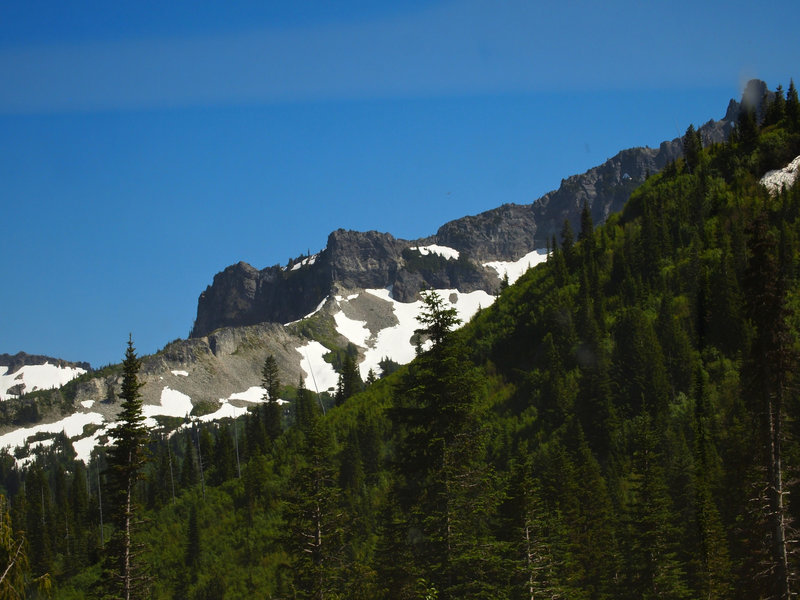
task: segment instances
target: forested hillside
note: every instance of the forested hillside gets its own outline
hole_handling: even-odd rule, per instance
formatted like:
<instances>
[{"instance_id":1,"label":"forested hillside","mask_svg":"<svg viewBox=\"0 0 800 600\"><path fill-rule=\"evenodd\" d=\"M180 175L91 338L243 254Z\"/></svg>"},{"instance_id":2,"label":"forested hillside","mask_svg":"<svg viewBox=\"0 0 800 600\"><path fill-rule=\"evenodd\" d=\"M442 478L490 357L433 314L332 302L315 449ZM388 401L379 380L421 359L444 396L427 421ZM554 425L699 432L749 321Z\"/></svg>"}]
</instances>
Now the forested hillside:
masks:
<instances>
[{"instance_id":1,"label":"forested hillside","mask_svg":"<svg viewBox=\"0 0 800 600\"><path fill-rule=\"evenodd\" d=\"M181 428L182 419L166 419L148 441L149 459L139 482L132 560L138 565L134 596L162 598L364 598L787 599L797 590L793 524L800 510L796 480L800 457L800 410L796 375L800 345L800 185L771 194L758 181L766 171L784 166L800 153L800 104L792 84L785 98L780 90L762 115L743 109L730 142L703 149L693 126L684 135L684 156L638 187L622 212L595 229L587 206L578 232L568 227L551 241L549 261L529 271L464 328L452 332L456 318L435 293L427 294L420 320L420 351L415 361L380 379L362 383L351 361L345 360L336 398L320 398L282 376L265 356L264 383L269 398L294 398L288 407L269 401L243 419ZM36 595L47 573L57 598L101 597L109 577L107 556L113 531L108 460L102 450L87 467L76 461L70 443L54 443L48 456L20 470L11 455L0 460L3 489L10 502L0 504L0 564L15 563L3 580Z\"/></svg>"}]
</instances>

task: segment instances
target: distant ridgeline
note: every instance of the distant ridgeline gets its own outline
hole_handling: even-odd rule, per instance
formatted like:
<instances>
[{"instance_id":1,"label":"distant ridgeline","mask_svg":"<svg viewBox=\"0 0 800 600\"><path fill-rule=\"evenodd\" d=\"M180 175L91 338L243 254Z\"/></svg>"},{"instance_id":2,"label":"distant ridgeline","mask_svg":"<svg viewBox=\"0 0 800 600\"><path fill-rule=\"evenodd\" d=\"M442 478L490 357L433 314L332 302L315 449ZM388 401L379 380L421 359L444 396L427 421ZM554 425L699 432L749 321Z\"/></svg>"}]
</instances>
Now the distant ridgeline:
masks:
<instances>
[{"instance_id":1,"label":"distant ridgeline","mask_svg":"<svg viewBox=\"0 0 800 600\"><path fill-rule=\"evenodd\" d=\"M24 352L19 352L13 355L5 354L0 354L0 367L7 367L6 374L12 374L19 370L20 367L27 365L40 365L49 364L61 367L76 367L88 371L93 370L88 362L73 362L47 356L39 355L31 355Z\"/></svg>"},{"instance_id":2,"label":"distant ridgeline","mask_svg":"<svg viewBox=\"0 0 800 600\"><path fill-rule=\"evenodd\" d=\"M658 148L639 147L624 150L597 167L563 180L558 190L551 191L529 205L506 204L475 216L468 216L446 223L431 237L413 241L398 239L387 233L338 230L330 234L326 248L317 255L297 258L286 267L274 266L259 270L243 262L230 266L215 276L213 282L199 297L197 313L191 336L201 337L219 328L270 322L284 323L296 320L311 312L338 284L345 288L390 288L396 301L408 302L414 300L422 289L458 289L465 292L481 290L494 294L500 283L497 274L483 264L492 261L513 261L536 249L545 249L554 234L559 236L566 220L575 231L579 227L581 210L586 203L594 223L601 224L612 214L621 210L633 190L645 180L682 155L682 138L662 142ZM731 99L724 117L718 121L710 120L697 130L703 147L727 140L739 115L741 103ZM452 248L460 254L459 262L432 257L422 269L408 260L409 248L433 244ZM743 101L751 102L759 115L765 98L768 102L774 93L767 90L765 82L754 80L748 84Z\"/></svg>"}]
</instances>

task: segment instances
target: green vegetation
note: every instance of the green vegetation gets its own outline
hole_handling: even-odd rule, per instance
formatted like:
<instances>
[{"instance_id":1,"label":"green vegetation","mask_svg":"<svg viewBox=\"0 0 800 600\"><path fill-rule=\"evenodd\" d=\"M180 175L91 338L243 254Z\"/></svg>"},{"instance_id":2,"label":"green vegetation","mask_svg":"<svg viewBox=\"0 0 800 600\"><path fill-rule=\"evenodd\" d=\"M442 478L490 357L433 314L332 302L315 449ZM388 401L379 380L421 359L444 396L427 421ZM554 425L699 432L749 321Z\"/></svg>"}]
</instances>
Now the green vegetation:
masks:
<instances>
[{"instance_id":1,"label":"green vegetation","mask_svg":"<svg viewBox=\"0 0 800 600\"><path fill-rule=\"evenodd\" d=\"M800 515L795 473L800 465L800 400L796 375L800 344L800 185L771 196L757 183L758 176L800 154L800 110L793 84L759 124L745 111L731 143L700 149L691 127L684 142L688 155L638 187L623 212L596 228L586 212L578 235L555 241L548 262L528 272L462 329L452 332L453 316L430 294L419 322L434 346L408 365L358 390L358 382L343 377L336 405L323 414L317 397L299 385L277 428L275 409L254 411L238 421L192 425L166 438L150 437L150 459L135 492L145 508L138 533L153 598L406 598L743 599L789 598L797 588L792 524ZM108 511L104 452L101 447L88 467L73 462L64 443L28 468L20 471L10 456L0 454L0 470L14 531L26 530L30 577L51 574L56 598L93 597L114 524L100 526L101 506ZM278 390L279 375L268 361L264 369L265 386Z\"/></svg>"}]
</instances>

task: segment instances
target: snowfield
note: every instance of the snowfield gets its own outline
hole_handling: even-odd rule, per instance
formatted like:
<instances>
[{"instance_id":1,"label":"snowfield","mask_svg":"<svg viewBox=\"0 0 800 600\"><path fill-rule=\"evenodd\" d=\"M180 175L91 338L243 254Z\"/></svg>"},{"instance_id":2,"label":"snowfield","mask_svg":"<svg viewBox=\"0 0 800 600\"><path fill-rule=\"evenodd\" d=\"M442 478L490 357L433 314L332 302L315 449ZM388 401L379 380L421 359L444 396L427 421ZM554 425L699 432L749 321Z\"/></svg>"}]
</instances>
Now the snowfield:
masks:
<instances>
[{"instance_id":1,"label":"snowfield","mask_svg":"<svg viewBox=\"0 0 800 600\"><path fill-rule=\"evenodd\" d=\"M306 374L304 381L305 388L316 392L331 391L335 390L338 380L338 375L330 363L324 361L323 356L330 351L318 342L312 341L304 346L297 348L297 352L301 354L301 367Z\"/></svg>"},{"instance_id":2,"label":"snowfield","mask_svg":"<svg viewBox=\"0 0 800 600\"><path fill-rule=\"evenodd\" d=\"M414 359L415 353L412 337L419 324L417 317L422 309L422 300L411 303L403 303L393 299L389 289L370 289L365 292L391 303L398 324L380 331L374 340L368 341L364 360L359 364L360 374L364 380L370 369L380 375L379 361L385 357L404 365ZM483 291L477 291L469 293L462 293L456 290L437 290L445 302L456 308L458 316L465 324L482 307L487 307L493 303L495 297ZM357 345L364 346L351 339Z\"/></svg>"},{"instance_id":3,"label":"snowfield","mask_svg":"<svg viewBox=\"0 0 800 600\"><path fill-rule=\"evenodd\" d=\"M189 396L178 391L165 386L161 391L160 405L142 405L142 412L145 417L145 424L149 427L157 427L157 421L153 418L156 416L169 416L181 418L188 416L192 409L192 402Z\"/></svg>"},{"instance_id":4,"label":"snowfield","mask_svg":"<svg viewBox=\"0 0 800 600\"><path fill-rule=\"evenodd\" d=\"M103 415L93 412L82 413L73 414L56 422L36 425L31 427L18 429L0 436L0 448L12 448L22 446L27 442L29 438L40 433L59 433L64 432L68 438L73 438L82 434L85 426L93 424L101 426L104 422Z\"/></svg>"},{"instance_id":5,"label":"snowfield","mask_svg":"<svg viewBox=\"0 0 800 600\"><path fill-rule=\"evenodd\" d=\"M17 397L16 395L7 393L9 389L23 383L23 393L60 387L82 374L87 373L84 369L76 367L61 367L48 363L41 365L23 365L16 373L7 374L8 366L0 367L0 400Z\"/></svg>"},{"instance_id":6,"label":"snowfield","mask_svg":"<svg viewBox=\"0 0 800 600\"><path fill-rule=\"evenodd\" d=\"M523 274L529 269L547 260L547 249L538 249L531 252L514 262L506 262L498 261L483 263L483 267L493 268L501 279L507 275L510 283L514 283Z\"/></svg>"}]
</instances>

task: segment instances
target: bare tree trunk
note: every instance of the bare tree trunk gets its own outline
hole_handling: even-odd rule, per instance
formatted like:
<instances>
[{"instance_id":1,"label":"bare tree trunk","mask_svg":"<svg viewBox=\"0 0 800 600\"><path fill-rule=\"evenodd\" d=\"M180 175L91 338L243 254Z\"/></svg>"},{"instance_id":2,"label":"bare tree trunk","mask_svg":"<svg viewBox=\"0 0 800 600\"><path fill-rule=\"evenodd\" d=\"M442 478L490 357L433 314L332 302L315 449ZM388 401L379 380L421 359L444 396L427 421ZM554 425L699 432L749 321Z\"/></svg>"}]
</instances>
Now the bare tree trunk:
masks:
<instances>
[{"instance_id":1,"label":"bare tree trunk","mask_svg":"<svg viewBox=\"0 0 800 600\"><path fill-rule=\"evenodd\" d=\"M768 492L770 512L770 519L772 523L772 546L771 550L775 572L775 590L777 597L781 600L790 600L791 596L790 588L786 531L787 527L784 498L785 493L782 476L781 437L782 423L782 391L779 386L778 391L774 398L770 396L768 404L769 452L769 485Z\"/></svg>"}]
</instances>

